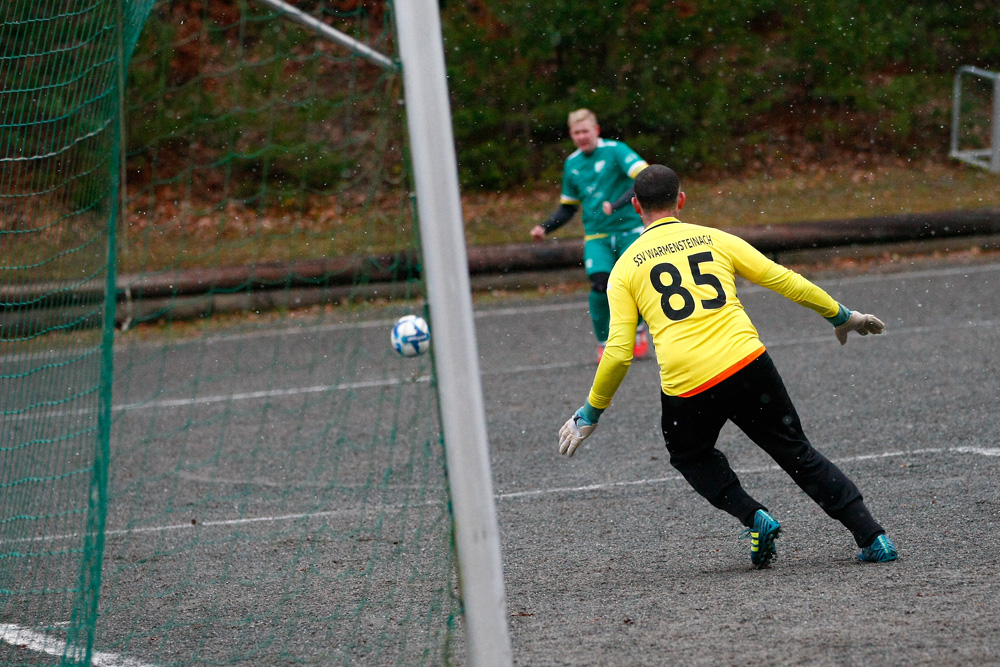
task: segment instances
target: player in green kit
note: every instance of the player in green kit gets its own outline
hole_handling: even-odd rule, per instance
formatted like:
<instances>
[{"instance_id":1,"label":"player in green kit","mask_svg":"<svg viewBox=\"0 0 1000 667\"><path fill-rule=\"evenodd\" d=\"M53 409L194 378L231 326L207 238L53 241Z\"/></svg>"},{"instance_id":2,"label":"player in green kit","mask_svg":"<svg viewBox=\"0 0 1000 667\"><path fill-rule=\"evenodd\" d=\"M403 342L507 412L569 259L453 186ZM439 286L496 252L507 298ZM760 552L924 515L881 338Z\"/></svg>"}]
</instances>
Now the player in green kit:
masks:
<instances>
[{"instance_id":1,"label":"player in green kit","mask_svg":"<svg viewBox=\"0 0 1000 667\"><path fill-rule=\"evenodd\" d=\"M560 206L545 222L532 228L530 234L537 242L569 221L580 207L585 235L584 258L586 272L591 285L589 303L594 332L598 342L598 362L603 354L608 337L610 317L607 296L607 281L615 262L643 230L642 221L631 206L632 180L648 165L641 157L624 143L600 138L596 116L588 109L579 109L569 114L568 123L571 137L578 149L565 160ZM641 321L636 330L633 354L635 358L642 358L648 353L648 327Z\"/></svg>"},{"instance_id":2,"label":"player in green kit","mask_svg":"<svg viewBox=\"0 0 1000 667\"><path fill-rule=\"evenodd\" d=\"M783 382L737 294L736 276L768 288L820 314L830 322L841 345L852 331L862 335L883 333L884 324L874 316L848 310L819 287L798 274L771 261L742 239L717 229L684 223L676 217L686 202L677 175L664 165L651 165L635 178L633 204L645 224L644 232L615 265L609 279L608 294L611 312L610 337L586 403L560 428L560 452L570 456L596 428L602 412L608 408L631 363L631 334L640 316L648 321L660 370L661 429L672 464L701 496L742 523L751 539L751 564L758 569L769 566L782 525L744 489L724 454L715 446L721 429L730 420L771 457L829 516L848 528L860 549L856 557L863 562L889 562L899 557L895 545L869 511L855 482L810 444ZM831 437L850 437L853 428L840 423L827 425Z\"/></svg>"}]
</instances>

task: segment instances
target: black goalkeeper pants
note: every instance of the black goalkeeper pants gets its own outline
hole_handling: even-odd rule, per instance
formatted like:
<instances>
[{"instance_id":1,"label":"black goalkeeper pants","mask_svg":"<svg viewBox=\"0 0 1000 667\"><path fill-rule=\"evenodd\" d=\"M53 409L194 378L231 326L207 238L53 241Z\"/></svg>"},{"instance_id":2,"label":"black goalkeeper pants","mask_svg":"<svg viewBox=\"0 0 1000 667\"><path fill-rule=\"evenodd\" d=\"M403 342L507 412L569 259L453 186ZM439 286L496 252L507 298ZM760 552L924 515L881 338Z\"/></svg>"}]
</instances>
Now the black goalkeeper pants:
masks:
<instances>
[{"instance_id":1,"label":"black goalkeeper pants","mask_svg":"<svg viewBox=\"0 0 1000 667\"><path fill-rule=\"evenodd\" d=\"M691 397L683 398L661 394L663 434L671 465L679 471L694 489L714 506L734 516L745 526L752 527L754 514L765 507L746 493L724 454L715 447L723 425L730 420L773 459L826 513L850 530L859 546L867 546L884 530L871 516L856 485L834 464L813 447L804 433L799 418L778 372L766 352L743 369L710 389Z\"/></svg>"}]
</instances>

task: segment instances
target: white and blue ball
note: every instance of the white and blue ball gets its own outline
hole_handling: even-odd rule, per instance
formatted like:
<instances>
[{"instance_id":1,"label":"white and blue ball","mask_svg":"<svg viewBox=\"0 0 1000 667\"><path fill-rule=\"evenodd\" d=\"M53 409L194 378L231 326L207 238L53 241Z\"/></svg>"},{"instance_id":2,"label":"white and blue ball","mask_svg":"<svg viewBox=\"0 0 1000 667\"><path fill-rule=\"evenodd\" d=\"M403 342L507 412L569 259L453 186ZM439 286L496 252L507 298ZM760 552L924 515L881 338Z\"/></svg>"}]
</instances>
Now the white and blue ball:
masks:
<instances>
[{"instance_id":1,"label":"white and blue ball","mask_svg":"<svg viewBox=\"0 0 1000 667\"><path fill-rule=\"evenodd\" d=\"M393 327L391 335L391 343L394 350L402 356L409 357L420 355L428 351L430 347L430 336L428 324L423 318L415 315L407 315L400 318Z\"/></svg>"}]
</instances>

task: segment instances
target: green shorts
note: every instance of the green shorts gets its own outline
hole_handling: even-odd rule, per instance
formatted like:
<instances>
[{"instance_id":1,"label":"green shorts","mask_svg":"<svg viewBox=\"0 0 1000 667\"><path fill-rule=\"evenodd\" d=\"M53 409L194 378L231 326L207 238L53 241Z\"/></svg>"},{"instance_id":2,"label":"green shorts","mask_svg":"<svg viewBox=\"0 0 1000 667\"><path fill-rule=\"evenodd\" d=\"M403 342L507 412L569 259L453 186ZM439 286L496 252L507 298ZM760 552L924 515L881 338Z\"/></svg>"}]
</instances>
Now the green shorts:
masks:
<instances>
[{"instance_id":1,"label":"green shorts","mask_svg":"<svg viewBox=\"0 0 1000 667\"><path fill-rule=\"evenodd\" d=\"M644 228L641 225L629 231L604 234L585 235L584 255L586 275L592 275L598 273L610 273L616 261L624 252L640 235Z\"/></svg>"}]
</instances>

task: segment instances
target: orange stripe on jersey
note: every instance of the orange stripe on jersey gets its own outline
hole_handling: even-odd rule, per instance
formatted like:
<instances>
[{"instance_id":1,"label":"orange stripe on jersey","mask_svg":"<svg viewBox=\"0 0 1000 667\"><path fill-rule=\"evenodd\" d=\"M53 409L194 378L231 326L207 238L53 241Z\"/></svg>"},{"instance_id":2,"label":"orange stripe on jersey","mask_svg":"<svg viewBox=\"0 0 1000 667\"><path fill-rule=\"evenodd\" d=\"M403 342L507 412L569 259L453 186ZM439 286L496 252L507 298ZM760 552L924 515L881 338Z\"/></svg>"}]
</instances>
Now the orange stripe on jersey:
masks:
<instances>
[{"instance_id":1,"label":"orange stripe on jersey","mask_svg":"<svg viewBox=\"0 0 1000 667\"><path fill-rule=\"evenodd\" d=\"M721 373L694 389L679 395L680 397L685 398L694 396L718 384L732 376L747 366L763 354L767 350L763 345L761 347Z\"/></svg>"}]
</instances>

